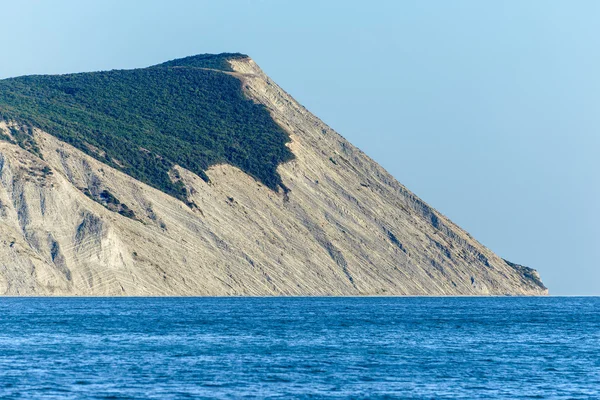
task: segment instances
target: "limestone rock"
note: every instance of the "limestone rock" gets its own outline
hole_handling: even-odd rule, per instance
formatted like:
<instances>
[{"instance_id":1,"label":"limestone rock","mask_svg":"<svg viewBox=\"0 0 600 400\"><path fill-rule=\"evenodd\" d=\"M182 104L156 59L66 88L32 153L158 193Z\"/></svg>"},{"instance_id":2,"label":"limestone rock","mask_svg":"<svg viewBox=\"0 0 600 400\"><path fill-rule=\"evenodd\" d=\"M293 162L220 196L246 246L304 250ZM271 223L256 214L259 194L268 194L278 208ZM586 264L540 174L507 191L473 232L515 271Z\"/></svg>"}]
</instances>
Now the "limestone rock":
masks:
<instances>
[{"instance_id":1,"label":"limestone rock","mask_svg":"<svg viewBox=\"0 0 600 400\"><path fill-rule=\"evenodd\" d=\"M9 141L0 141L0 293L8 295L204 295L289 295L540 295L548 293L535 270L505 261L397 182L384 169L318 119L269 79L249 57L229 60L235 74L239 78L248 97L265 105L291 138L289 146L296 158L278 167L285 188L275 192L231 165L215 165L207 171L211 183L176 165L174 169L191 194L187 204L115 170L39 129L32 130L39 154L24 149ZM0 127L7 136L15 122L0 122Z\"/></svg>"}]
</instances>

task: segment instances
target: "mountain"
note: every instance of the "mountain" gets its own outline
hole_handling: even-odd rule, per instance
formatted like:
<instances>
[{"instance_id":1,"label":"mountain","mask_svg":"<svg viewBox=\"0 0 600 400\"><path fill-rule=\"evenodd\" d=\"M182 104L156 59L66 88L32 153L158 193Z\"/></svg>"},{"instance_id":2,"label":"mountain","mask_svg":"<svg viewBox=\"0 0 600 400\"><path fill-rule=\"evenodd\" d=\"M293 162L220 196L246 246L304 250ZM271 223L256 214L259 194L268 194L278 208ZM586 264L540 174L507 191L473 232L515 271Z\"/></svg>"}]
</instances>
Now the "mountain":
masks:
<instances>
[{"instance_id":1,"label":"mountain","mask_svg":"<svg viewBox=\"0 0 600 400\"><path fill-rule=\"evenodd\" d=\"M548 293L535 270L503 260L403 186L382 168L304 108L265 75L252 59L242 54L224 54L192 56L143 69L15 78L0 80L0 293L10 295L504 295L539 295Z\"/></svg>"}]
</instances>

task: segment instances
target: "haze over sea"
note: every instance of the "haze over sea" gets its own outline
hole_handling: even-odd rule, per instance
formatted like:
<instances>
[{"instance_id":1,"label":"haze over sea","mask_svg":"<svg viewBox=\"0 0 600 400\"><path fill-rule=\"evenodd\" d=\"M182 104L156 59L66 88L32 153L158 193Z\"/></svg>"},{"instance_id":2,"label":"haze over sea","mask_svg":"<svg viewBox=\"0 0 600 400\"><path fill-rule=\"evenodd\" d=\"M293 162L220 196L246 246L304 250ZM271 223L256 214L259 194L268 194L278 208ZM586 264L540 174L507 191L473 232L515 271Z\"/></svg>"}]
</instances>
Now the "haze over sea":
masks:
<instances>
[{"instance_id":1,"label":"haze over sea","mask_svg":"<svg viewBox=\"0 0 600 400\"><path fill-rule=\"evenodd\" d=\"M5 298L0 300L0 398L212 398L434 398L438 399L529 398L600 398L600 298L547 298Z\"/></svg>"}]
</instances>

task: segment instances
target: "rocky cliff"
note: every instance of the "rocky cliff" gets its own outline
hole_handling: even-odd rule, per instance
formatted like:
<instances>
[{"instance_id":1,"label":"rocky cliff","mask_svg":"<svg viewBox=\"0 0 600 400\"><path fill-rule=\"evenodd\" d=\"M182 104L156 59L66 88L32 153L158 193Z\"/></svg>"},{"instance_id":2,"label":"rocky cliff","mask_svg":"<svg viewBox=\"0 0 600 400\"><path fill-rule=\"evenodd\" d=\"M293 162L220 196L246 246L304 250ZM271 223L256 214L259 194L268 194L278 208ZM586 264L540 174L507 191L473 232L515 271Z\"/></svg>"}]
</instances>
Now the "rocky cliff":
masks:
<instances>
[{"instance_id":1,"label":"rocky cliff","mask_svg":"<svg viewBox=\"0 0 600 400\"><path fill-rule=\"evenodd\" d=\"M103 149L90 145L90 152L67 143L41 125L2 114L0 150L0 293L10 295L360 295L539 295L548 293L535 270L503 260L397 182L389 173L310 113L267 77L250 58L238 56L225 59L226 65L185 66L177 63L163 68L199 68L236 78L246 97L265 106L274 121L290 136L286 145L292 155L276 165L278 184L272 184L232 162L214 162L201 173L174 161L167 175L185 195L179 196L131 176L118 160L104 161Z\"/></svg>"}]
</instances>

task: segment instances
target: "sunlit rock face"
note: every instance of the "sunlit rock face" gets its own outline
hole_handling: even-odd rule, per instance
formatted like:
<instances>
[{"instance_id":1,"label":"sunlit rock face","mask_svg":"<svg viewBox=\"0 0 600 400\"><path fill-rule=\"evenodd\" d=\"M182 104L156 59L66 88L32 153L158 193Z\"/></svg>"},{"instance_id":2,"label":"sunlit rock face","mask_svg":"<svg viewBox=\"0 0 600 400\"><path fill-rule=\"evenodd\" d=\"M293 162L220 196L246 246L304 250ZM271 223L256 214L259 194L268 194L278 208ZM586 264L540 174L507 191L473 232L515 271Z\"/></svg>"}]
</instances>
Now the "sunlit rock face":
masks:
<instances>
[{"instance_id":1,"label":"sunlit rock face","mask_svg":"<svg viewBox=\"0 0 600 400\"><path fill-rule=\"evenodd\" d=\"M282 142L291 155L283 157L276 166L276 181L268 181L247 171L243 162L214 162L199 174L168 160L168 178L178 190L175 194L152 183L135 179L117 159L106 162L105 149L95 145L85 152L27 121L6 119L0 123L0 166L0 293L10 295L354 295L542 295L548 293L535 270L505 261L405 188L380 166L296 102L264 74L250 58L234 54L220 63L166 66L170 68L199 68L236 78L245 97L263 107L288 137ZM163 157L158 147L152 150L153 157Z\"/></svg>"}]
</instances>

